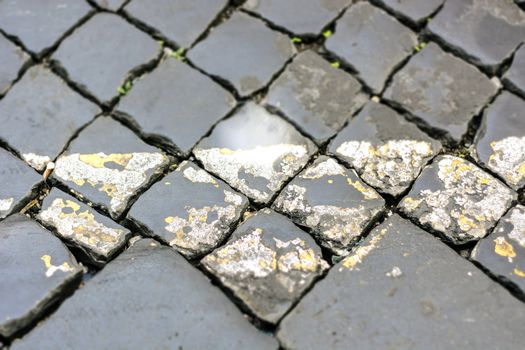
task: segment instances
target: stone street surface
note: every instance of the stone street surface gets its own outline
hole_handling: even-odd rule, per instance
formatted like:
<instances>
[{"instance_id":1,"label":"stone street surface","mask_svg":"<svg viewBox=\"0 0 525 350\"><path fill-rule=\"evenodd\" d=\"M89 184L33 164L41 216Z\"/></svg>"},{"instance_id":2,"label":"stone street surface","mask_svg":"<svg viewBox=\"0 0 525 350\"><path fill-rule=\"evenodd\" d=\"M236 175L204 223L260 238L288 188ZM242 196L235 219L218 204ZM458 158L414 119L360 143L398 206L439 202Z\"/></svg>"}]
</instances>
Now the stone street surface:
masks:
<instances>
[{"instance_id":1,"label":"stone street surface","mask_svg":"<svg viewBox=\"0 0 525 350\"><path fill-rule=\"evenodd\" d=\"M525 350L525 0L0 0L0 350L17 349L226 349L473 349Z\"/></svg>"}]
</instances>

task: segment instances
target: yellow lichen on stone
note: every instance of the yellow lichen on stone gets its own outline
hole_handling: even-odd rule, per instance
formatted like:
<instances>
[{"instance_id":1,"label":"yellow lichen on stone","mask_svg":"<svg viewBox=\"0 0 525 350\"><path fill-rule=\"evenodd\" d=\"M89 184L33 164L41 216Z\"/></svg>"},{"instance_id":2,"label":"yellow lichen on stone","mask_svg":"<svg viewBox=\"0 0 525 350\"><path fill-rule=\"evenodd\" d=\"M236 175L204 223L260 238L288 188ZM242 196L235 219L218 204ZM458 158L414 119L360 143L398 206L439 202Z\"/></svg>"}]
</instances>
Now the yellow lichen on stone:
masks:
<instances>
[{"instance_id":1,"label":"yellow lichen on stone","mask_svg":"<svg viewBox=\"0 0 525 350\"><path fill-rule=\"evenodd\" d=\"M347 257L342 261L342 265L347 269L354 270L358 264L360 264L367 255L376 248L378 244L386 233L387 233L387 229L382 229L379 233L371 238L367 245L361 246L356 249L351 255Z\"/></svg>"},{"instance_id":2,"label":"yellow lichen on stone","mask_svg":"<svg viewBox=\"0 0 525 350\"><path fill-rule=\"evenodd\" d=\"M462 214L461 214L458 219L458 223L461 230L467 232L473 229L474 229L478 228L478 224L473 220Z\"/></svg>"},{"instance_id":3,"label":"yellow lichen on stone","mask_svg":"<svg viewBox=\"0 0 525 350\"><path fill-rule=\"evenodd\" d=\"M525 278L525 272L520 269L516 267L513 271L516 276L523 278Z\"/></svg>"},{"instance_id":4,"label":"yellow lichen on stone","mask_svg":"<svg viewBox=\"0 0 525 350\"><path fill-rule=\"evenodd\" d=\"M506 241L504 237L499 237L494 240L495 244L495 253L503 257L507 257L510 260L515 257L516 257L516 254L512 245Z\"/></svg>"},{"instance_id":5,"label":"yellow lichen on stone","mask_svg":"<svg viewBox=\"0 0 525 350\"><path fill-rule=\"evenodd\" d=\"M50 255L44 255L40 258L44 263L46 270L45 274L48 278L53 276L56 271L68 272L73 271L73 269L69 264L68 262L65 262L60 265L57 266L52 264L52 259Z\"/></svg>"},{"instance_id":6,"label":"yellow lichen on stone","mask_svg":"<svg viewBox=\"0 0 525 350\"><path fill-rule=\"evenodd\" d=\"M119 165L125 168L133 156L133 154L112 154L106 155L102 153L96 153L94 154L80 154L79 157L80 161L84 162L84 163L96 168L105 168L107 163L111 162Z\"/></svg>"},{"instance_id":7,"label":"yellow lichen on stone","mask_svg":"<svg viewBox=\"0 0 525 350\"><path fill-rule=\"evenodd\" d=\"M371 188L364 185L363 184L363 183L358 180L357 179L354 183L350 178L346 178L349 185L353 187L362 194L363 194L364 198L368 200L375 199L379 198L379 195Z\"/></svg>"}]
</instances>

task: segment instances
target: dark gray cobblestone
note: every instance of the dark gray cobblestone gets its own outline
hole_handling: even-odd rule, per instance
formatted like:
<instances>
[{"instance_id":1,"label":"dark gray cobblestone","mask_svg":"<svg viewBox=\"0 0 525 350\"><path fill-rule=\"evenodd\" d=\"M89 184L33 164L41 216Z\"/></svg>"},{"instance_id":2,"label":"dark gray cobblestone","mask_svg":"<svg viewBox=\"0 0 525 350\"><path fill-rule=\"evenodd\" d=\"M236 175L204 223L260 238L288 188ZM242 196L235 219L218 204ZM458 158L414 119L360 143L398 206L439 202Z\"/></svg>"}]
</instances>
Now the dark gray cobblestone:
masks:
<instances>
[{"instance_id":1,"label":"dark gray cobblestone","mask_svg":"<svg viewBox=\"0 0 525 350\"><path fill-rule=\"evenodd\" d=\"M2 57L2 64L0 67L0 97L10 88L12 83L18 76L21 69L29 60L29 55L23 51L23 50L12 43L0 34L0 54Z\"/></svg>"},{"instance_id":2,"label":"dark gray cobblestone","mask_svg":"<svg viewBox=\"0 0 525 350\"><path fill-rule=\"evenodd\" d=\"M520 49L516 51L511 65L508 71L504 74L505 82L507 83L523 97L525 97L525 45L522 45Z\"/></svg>"},{"instance_id":3,"label":"dark gray cobblestone","mask_svg":"<svg viewBox=\"0 0 525 350\"><path fill-rule=\"evenodd\" d=\"M422 24L429 19L431 15L438 11L445 1L446 0L427 0L423 1L415 0L374 0L381 4L382 4L398 15L402 18L406 18L414 24Z\"/></svg>"}]
</instances>

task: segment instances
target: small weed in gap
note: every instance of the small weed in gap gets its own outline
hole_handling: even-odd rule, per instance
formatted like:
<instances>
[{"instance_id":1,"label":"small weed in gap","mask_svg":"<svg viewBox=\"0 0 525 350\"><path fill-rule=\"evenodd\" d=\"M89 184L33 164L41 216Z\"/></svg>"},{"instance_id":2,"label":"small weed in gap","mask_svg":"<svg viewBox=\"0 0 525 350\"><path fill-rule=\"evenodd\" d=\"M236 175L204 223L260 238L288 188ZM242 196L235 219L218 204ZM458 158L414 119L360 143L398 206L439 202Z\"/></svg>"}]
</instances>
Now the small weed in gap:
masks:
<instances>
[{"instance_id":1,"label":"small weed in gap","mask_svg":"<svg viewBox=\"0 0 525 350\"><path fill-rule=\"evenodd\" d=\"M119 94L124 96L127 95L132 88L132 82L128 80L121 86L117 88L117 91Z\"/></svg>"}]
</instances>

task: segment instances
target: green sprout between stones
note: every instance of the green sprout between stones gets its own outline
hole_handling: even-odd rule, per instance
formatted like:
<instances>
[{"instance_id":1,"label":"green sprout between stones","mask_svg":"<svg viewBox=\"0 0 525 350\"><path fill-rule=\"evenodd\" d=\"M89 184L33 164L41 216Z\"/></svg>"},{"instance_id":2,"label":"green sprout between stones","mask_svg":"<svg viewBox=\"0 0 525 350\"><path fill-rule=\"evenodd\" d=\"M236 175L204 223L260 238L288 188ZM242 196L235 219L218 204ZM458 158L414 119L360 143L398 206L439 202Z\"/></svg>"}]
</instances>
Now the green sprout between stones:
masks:
<instances>
[{"instance_id":1,"label":"green sprout between stones","mask_svg":"<svg viewBox=\"0 0 525 350\"><path fill-rule=\"evenodd\" d=\"M179 49L170 53L170 56L176 58L177 60L182 61L184 62L185 60L184 53L185 55L185 49L183 48L179 48Z\"/></svg>"},{"instance_id":2,"label":"green sprout between stones","mask_svg":"<svg viewBox=\"0 0 525 350\"><path fill-rule=\"evenodd\" d=\"M419 52L427 46L427 43L423 42L419 43L414 47L414 48L416 52Z\"/></svg>"},{"instance_id":3,"label":"green sprout between stones","mask_svg":"<svg viewBox=\"0 0 525 350\"><path fill-rule=\"evenodd\" d=\"M333 34L334 33L330 30L327 30L323 32L322 35L326 38L328 38L332 36Z\"/></svg>"},{"instance_id":4,"label":"green sprout between stones","mask_svg":"<svg viewBox=\"0 0 525 350\"><path fill-rule=\"evenodd\" d=\"M340 62L338 61L334 61L336 62L332 62L330 65L334 68L340 68Z\"/></svg>"},{"instance_id":5,"label":"green sprout between stones","mask_svg":"<svg viewBox=\"0 0 525 350\"><path fill-rule=\"evenodd\" d=\"M124 96L127 95L132 88L132 82L128 80L121 86L117 88L117 91L119 94Z\"/></svg>"},{"instance_id":6,"label":"green sprout between stones","mask_svg":"<svg viewBox=\"0 0 525 350\"><path fill-rule=\"evenodd\" d=\"M302 39L298 37L294 37L290 40L294 43L301 43L302 41Z\"/></svg>"}]
</instances>

